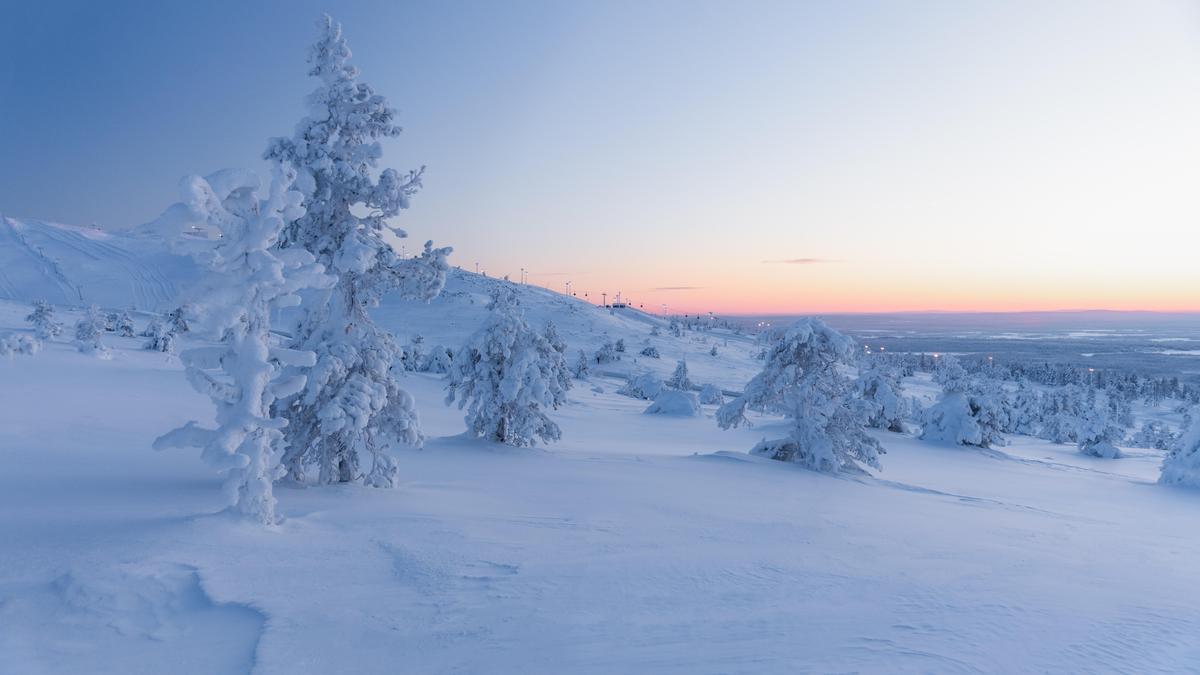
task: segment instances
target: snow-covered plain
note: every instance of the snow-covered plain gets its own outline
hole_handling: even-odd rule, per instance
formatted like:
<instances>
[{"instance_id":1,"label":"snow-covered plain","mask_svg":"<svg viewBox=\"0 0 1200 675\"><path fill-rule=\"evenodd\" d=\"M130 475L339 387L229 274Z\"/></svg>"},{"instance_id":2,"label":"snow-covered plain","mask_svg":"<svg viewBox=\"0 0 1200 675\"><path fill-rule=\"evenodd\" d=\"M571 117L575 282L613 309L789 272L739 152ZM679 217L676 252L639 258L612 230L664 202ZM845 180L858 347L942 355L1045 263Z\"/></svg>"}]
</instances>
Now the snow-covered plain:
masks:
<instances>
[{"instance_id":1,"label":"snow-covered plain","mask_svg":"<svg viewBox=\"0 0 1200 675\"><path fill-rule=\"evenodd\" d=\"M662 320L633 311L609 312L543 289L519 288L530 324L554 320L572 355L622 337L628 347L620 362L598 366L551 417L562 427L562 442L523 451L464 437L461 412L443 405L444 381L430 374L409 374L404 384L417 398L427 439L424 449L396 451L402 483L391 491L352 485L277 489L283 523L271 529L224 514L219 478L192 452L150 450L153 438L190 420L211 421L212 406L186 384L177 357L139 349L144 339L105 336L112 360L81 354L60 336L35 355L0 361L0 673L591 672L1193 672L1200 668L1200 492L1155 485L1162 453L1132 448L1118 461L1084 457L1072 447L1020 437L998 451L942 446L897 433L873 432L886 449L882 472L837 478L746 454L757 441L783 434L781 420L755 417L753 427L720 432L708 404L700 417L642 414L649 402L616 394L626 374L645 369L665 378L684 357L693 381L737 392L760 366L752 339L723 331L649 334ZM376 316L404 342L419 332L427 345L458 346L483 320L490 279L455 271L442 297L430 304L386 302ZM26 302L2 301L0 331L25 331ZM17 299L43 270L27 266L25 282L9 275L9 296ZM924 380L906 383L928 399L931 385ZM659 348L661 359L636 356L647 344ZM92 293L121 293L97 281ZM79 312L59 309L68 326Z\"/></svg>"}]
</instances>

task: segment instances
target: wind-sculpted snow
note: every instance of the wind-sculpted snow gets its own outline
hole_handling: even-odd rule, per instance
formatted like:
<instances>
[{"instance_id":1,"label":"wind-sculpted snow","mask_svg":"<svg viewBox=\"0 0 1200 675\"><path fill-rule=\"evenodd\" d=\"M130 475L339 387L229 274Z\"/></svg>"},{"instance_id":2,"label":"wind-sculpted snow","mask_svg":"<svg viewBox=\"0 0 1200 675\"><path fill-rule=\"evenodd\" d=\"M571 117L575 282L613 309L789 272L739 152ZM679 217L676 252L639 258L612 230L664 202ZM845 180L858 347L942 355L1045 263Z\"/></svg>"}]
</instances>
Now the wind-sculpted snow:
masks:
<instances>
[{"instance_id":1,"label":"wind-sculpted snow","mask_svg":"<svg viewBox=\"0 0 1200 675\"><path fill-rule=\"evenodd\" d=\"M122 233L37 221L0 217L0 299L29 303L41 299L57 305L84 306L95 304L105 309L130 308L158 311L170 310L177 301L180 291L199 276L196 265L188 259L171 253L165 241L148 233Z\"/></svg>"}]
</instances>

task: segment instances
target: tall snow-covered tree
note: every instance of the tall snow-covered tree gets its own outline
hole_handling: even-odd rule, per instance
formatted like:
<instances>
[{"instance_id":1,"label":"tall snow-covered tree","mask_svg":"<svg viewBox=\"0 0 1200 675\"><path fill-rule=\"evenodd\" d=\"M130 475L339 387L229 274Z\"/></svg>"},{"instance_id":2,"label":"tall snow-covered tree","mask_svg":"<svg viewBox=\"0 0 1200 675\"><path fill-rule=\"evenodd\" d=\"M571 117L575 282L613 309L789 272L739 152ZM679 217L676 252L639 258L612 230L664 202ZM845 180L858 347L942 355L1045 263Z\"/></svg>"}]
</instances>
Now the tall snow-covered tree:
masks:
<instances>
[{"instance_id":1,"label":"tall snow-covered tree","mask_svg":"<svg viewBox=\"0 0 1200 675\"><path fill-rule=\"evenodd\" d=\"M681 359L677 361L677 365L672 375L665 381L665 386L672 389L681 390L689 390L693 388L694 384L690 379L686 360Z\"/></svg>"},{"instance_id":2,"label":"tall snow-covered tree","mask_svg":"<svg viewBox=\"0 0 1200 675\"><path fill-rule=\"evenodd\" d=\"M806 318L789 327L772 329L769 336L764 369L746 385L743 395L721 406L716 414L719 427L726 429L748 423L744 413L749 408L784 414L792 425L787 438L761 441L750 452L774 459L799 463L811 469L828 472L861 470L861 464L880 469L879 456L885 452L878 442L864 430L868 413L842 369L853 364L857 351L852 341L815 318Z\"/></svg>"},{"instance_id":3,"label":"tall snow-covered tree","mask_svg":"<svg viewBox=\"0 0 1200 675\"><path fill-rule=\"evenodd\" d=\"M465 419L469 433L489 440L520 447L558 440L562 436L559 427L544 413L547 408L555 409L566 402L566 391L570 384L569 372L562 354L542 335L531 328L523 317L515 297L509 289L500 288L493 293L488 320L455 354L450 374L446 404L450 405L457 400L459 408L467 410Z\"/></svg>"},{"instance_id":4,"label":"tall snow-covered tree","mask_svg":"<svg viewBox=\"0 0 1200 675\"><path fill-rule=\"evenodd\" d=\"M263 157L283 162L298 171L296 186L305 196L306 214L285 226L278 247L308 250L338 281L328 292L305 294L303 311L290 347L316 353L316 364L292 370L308 376L305 389L278 401L279 413L291 422L285 430L289 449L284 461L292 480L304 481L308 467L316 466L321 483L362 481L373 486L393 486L398 470L386 450L394 444L420 445L423 440L414 398L400 386L394 366L403 352L391 336L376 325L368 312L387 292L411 299L432 300L444 287L449 248L434 248L429 241L420 255L402 259L388 242L388 236L405 237L406 233L387 222L405 208L421 184L423 168L403 173L387 167L374 176L382 153L380 141L400 134L394 109L366 83L360 82L340 26L326 16L321 24L321 37L309 51L310 73L321 82L308 99L311 109L290 138L274 138ZM369 457L372 465L365 473L360 467L361 457Z\"/></svg>"},{"instance_id":5,"label":"tall snow-covered tree","mask_svg":"<svg viewBox=\"0 0 1200 675\"><path fill-rule=\"evenodd\" d=\"M267 197L260 200L257 193L236 195L216 191L211 183L195 175L181 182L182 201L197 220L218 227L223 236L217 246L201 259L209 271L197 291L196 324L220 344L187 350L180 355L194 389L209 396L216 407L216 428L205 429L192 422L155 440L154 448L199 447L205 460L226 475L225 485L231 509L267 524L277 522L273 482L283 474L281 462L287 421L271 411L276 397L289 395L305 387L303 374L280 377L281 365L310 366L316 358L312 352L273 346L270 333L272 309L298 304L300 289L327 286L333 282L308 252L298 248L279 250L274 248L282 228L303 214L302 194L290 189L295 175L292 169L277 168Z\"/></svg>"},{"instance_id":6,"label":"tall snow-covered tree","mask_svg":"<svg viewBox=\"0 0 1200 675\"><path fill-rule=\"evenodd\" d=\"M48 340L61 334L63 330L63 325L55 319L55 307L44 300L36 300L33 305L33 311L24 319L33 325L37 337L42 340Z\"/></svg>"},{"instance_id":7,"label":"tall snow-covered tree","mask_svg":"<svg viewBox=\"0 0 1200 675\"><path fill-rule=\"evenodd\" d=\"M1175 446L1165 458L1162 466L1159 483L1164 484L1200 488L1200 408L1192 416L1190 426L1186 429L1177 441Z\"/></svg>"},{"instance_id":8,"label":"tall snow-covered tree","mask_svg":"<svg viewBox=\"0 0 1200 675\"><path fill-rule=\"evenodd\" d=\"M98 307L93 304L87 309L85 313L75 324L75 345L80 352L97 355L102 358L108 358L110 353L107 347L103 344L102 337L104 333L105 317Z\"/></svg>"}]
</instances>

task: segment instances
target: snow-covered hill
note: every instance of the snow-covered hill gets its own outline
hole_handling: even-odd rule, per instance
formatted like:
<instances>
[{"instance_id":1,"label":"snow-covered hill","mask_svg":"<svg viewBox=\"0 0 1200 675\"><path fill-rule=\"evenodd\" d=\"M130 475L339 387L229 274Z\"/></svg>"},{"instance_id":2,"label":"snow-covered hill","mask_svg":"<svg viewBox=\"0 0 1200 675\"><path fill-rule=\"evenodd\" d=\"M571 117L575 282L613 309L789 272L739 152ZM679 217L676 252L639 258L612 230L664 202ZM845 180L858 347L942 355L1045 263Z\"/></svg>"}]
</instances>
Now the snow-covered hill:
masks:
<instances>
[{"instance_id":1,"label":"snow-covered hill","mask_svg":"<svg viewBox=\"0 0 1200 675\"><path fill-rule=\"evenodd\" d=\"M430 346L440 344L453 349L484 321L489 291L498 283L512 286L530 322L539 327L552 319L568 344L570 361L580 348L590 354L606 342L624 339L627 349L619 362L603 365L604 372L624 374L643 370L667 375L678 359L685 358L700 381L733 390L743 385L744 369L750 365L751 338L721 330L695 335L681 341L666 335L666 320L629 308L608 310L537 286L519 285L455 269L450 273L444 293L429 304L387 298L375 312L380 323L394 332L404 343L420 333ZM0 216L0 299L27 304L42 298L56 305L75 307L96 304L107 310L135 309L162 312L179 306L199 272L190 258L173 253L165 241L148 228L126 233ZM661 353L659 360L640 356L641 349L654 345ZM708 354L715 343L721 356ZM651 336L653 327L659 327L661 336Z\"/></svg>"},{"instance_id":2,"label":"snow-covered hill","mask_svg":"<svg viewBox=\"0 0 1200 675\"><path fill-rule=\"evenodd\" d=\"M133 308L160 311L171 309L181 289L197 277L196 266L188 259L171 253L162 240L150 235L109 232L95 228L79 227L48 222L0 217L0 299L27 302L37 299L68 306L95 304L108 308Z\"/></svg>"}]
</instances>

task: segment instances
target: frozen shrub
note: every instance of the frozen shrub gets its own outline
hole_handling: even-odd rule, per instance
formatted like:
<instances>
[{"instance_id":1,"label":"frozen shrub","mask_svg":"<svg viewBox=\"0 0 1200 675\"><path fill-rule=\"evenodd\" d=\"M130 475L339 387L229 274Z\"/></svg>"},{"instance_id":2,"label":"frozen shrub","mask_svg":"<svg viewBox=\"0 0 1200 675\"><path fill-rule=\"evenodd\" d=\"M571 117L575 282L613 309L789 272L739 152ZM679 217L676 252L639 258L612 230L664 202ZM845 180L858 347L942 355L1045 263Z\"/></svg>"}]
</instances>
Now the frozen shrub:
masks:
<instances>
[{"instance_id":1,"label":"frozen shrub","mask_svg":"<svg viewBox=\"0 0 1200 675\"><path fill-rule=\"evenodd\" d=\"M695 393L669 389L663 389L655 398L652 404L645 410L643 414L656 414L687 417L695 417L701 414L700 403Z\"/></svg>"},{"instance_id":2,"label":"frozen shrub","mask_svg":"<svg viewBox=\"0 0 1200 675\"><path fill-rule=\"evenodd\" d=\"M642 373L629 376L626 382L616 393L638 399L654 400L664 388L663 381L651 373Z\"/></svg>"}]
</instances>

